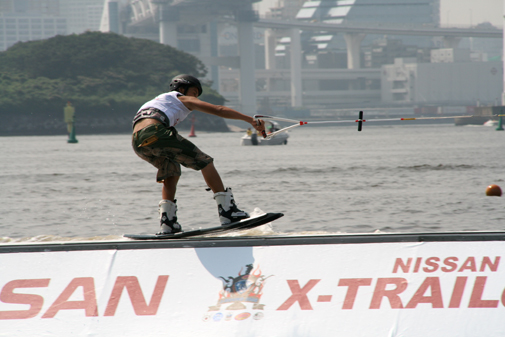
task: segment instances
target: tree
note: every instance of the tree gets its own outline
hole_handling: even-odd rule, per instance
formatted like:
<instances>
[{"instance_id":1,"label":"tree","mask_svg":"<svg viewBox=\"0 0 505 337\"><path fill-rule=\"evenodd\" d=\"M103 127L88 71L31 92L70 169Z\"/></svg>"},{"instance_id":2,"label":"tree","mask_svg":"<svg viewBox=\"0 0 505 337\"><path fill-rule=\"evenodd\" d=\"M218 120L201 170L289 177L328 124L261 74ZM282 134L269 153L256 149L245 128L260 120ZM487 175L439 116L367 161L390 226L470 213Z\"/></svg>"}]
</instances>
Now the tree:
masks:
<instances>
[{"instance_id":1,"label":"tree","mask_svg":"<svg viewBox=\"0 0 505 337\"><path fill-rule=\"evenodd\" d=\"M171 79L177 74L186 73L202 78L207 73L204 64L194 56L165 45L144 39L130 38L112 33L87 32L79 35L57 36L44 40L17 43L6 51L0 53L0 117L7 122L16 123L16 117L24 117L24 120L46 120L50 118L61 118L60 113L67 101L71 101L76 108L77 123L92 119L125 119L130 120L136 110L146 101L167 90ZM204 83L204 95L215 104L224 104L224 99ZM126 131L125 123L121 123L120 131ZM5 133L6 125L0 129L0 134Z\"/></svg>"}]
</instances>

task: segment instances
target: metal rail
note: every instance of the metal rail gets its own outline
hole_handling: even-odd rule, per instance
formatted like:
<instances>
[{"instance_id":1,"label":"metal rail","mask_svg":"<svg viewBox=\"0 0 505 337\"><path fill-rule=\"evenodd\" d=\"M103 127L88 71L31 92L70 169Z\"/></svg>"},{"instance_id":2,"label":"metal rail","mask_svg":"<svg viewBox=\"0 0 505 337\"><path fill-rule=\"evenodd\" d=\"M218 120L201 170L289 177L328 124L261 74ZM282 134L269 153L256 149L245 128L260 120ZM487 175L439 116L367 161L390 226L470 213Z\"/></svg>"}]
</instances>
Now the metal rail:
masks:
<instances>
[{"instance_id":1,"label":"metal rail","mask_svg":"<svg viewBox=\"0 0 505 337\"><path fill-rule=\"evenodd\" d=\"M141 241L128 240L118 241L106 241L39 243L28 243L4 244L0 245L0 253L27 253L59 251L80 251L113 250L160 249L186 248L241 247L266 246L301 245L353 244L408 242L464 242L487 241L505 241L505 231L469 231L463 232L415 233L395 233L387 234L383 233L314 235L292 236L283 235L228 237L204 237L188 239Z\"/></svg>"}]
</instances>

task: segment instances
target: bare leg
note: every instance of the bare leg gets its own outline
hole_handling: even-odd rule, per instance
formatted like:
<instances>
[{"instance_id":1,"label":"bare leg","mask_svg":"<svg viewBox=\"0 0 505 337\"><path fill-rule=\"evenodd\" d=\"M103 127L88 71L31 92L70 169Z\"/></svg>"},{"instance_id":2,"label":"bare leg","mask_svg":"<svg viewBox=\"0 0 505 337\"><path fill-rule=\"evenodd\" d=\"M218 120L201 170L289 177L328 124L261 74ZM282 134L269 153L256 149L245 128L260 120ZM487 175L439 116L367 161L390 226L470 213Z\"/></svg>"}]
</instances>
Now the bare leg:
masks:
<instances>
[{"instance_id":1,"label":"bare leg","mask_svg":"<svg viewBox=\"0 0 505 337\"><path fill-rule=\"evenodd\" d=\"M178 176L171 176L173 177L166 178L163 183L162 192L162 199L167 200L174 202L175 198L176 190L178 181L180 177Z\"/></svg>"},{"instance_id":2,"label":"bare leg","mask_svg":"<svg viewBox=\"0 0 505 337\"><path fill-rule=\"evenodd\" d=\"M201 171L205 181L209 187L210 187L213 192L213 193L224 192L225 190L224 186L219 174L215 168L214 164L210 163L203 169Z\"/></svg>"}]
</instances>

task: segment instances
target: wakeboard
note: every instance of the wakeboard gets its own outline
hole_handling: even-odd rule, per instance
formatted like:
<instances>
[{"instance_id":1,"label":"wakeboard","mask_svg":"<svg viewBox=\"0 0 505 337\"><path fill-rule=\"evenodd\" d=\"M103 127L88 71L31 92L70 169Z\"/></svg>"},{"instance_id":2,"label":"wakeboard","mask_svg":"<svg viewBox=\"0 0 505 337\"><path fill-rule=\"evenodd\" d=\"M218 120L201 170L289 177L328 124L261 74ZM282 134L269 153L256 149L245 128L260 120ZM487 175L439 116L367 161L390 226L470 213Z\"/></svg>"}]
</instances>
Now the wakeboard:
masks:
<instances>
[{"instance_id":1,"label":"wakeboard","mask_svg":"<svg viewBox=\"0 0 505 337\"><path fill-rule=\"evenodd\" d=\"M283 213L266 213L245 219L225 225L182 232L171 234L124 234L123 237L124 237L136 240L158 240L177 239L221 233L244 230L254 228L271 222L283 216Z\"/></svg>"}]
</instances>

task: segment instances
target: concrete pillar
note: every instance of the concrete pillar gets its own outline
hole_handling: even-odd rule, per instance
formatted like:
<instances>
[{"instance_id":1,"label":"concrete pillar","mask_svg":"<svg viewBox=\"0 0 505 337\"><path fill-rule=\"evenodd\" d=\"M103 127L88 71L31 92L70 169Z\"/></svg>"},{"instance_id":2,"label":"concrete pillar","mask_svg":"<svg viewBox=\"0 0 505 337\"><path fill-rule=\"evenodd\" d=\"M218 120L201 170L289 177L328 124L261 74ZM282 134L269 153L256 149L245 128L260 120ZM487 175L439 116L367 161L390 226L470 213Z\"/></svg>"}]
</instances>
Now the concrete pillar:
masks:
<instances>
[{"instance_id":1,"label":"concrete pillar","mask_svg":"<svg viewBox=\"0 0 505 337\"><path fill-rule=\"evenodd\" d=\"M347 59L348 69L360 69L360 45L362 41L366 35L361 33L345 33L344 38L346 42L347 50Z\"/></svg>"},{"instance_id":2,"label":"concrete pillar","mask_svg":"<svg viewBox=\"0 0 505 337\"><path fill-rule=\"evenodd\" d=\"M255 52L254 45L253 22L244 20L237 22L238 28L238 42L240 61L240 100L242 113L252 116L257 113L256 102L255 66Z\"/></svg>"},{"instance_id":3,"label":"concrete pillar","mask_svg":"<svg viewBox=\"0 0 505 337\"><path fill-rule=\"evenodd\" d=\"M109 1L108 6L109 29L109 31L118 34L120 33L119 26L120 28L119 11L119 6L117 1Z\"/></svg>"},{"instance_id":4,"label":"concrete pillar","mask_svg":"<svg viewBox=\"0 0 505 337\"><path fill-rule=\"evenodd\" d=\"M160 43L166 45L177 48L177 22L179 18L178 14L175 10L170 8L167 3L160 3L159 8L159 29Z\"/></svg>"},{"instance_id":5,"label":"concrete pillar","mask_svg":"<svg viewBox=\"0 0 505 337\"><path fill-rule=\"evenodd\" d=\"M264 34L265 54L265 69L270 70L276 69L275 51L276 45L276 37L275 32L271 29L266 29ZM266 90L269 91L272 89L272 82L270 77L266 77Z\"/></svg>"},{"instance_id":6,"label":"concrete pillar","mask_svg":"<svg viewBox=\"0 0 505 337\"><path fill-rule=\"evenodd\" d=\"M117 34L121 33L120 29L120 25L119 6L118 1L106 0L104 2L104 8L100 24L100 32L112 32ZM137 18L138 14L135 6L132 6L132 14Z\"/></svg>"},{"instance_id":7,"label":"concrete pillar","mask_svg":"<svg viewBox=\"0 0 505 337\"><path fill-rule=\"evenodd\" d=\"M265 41L265 68L268 69L275 69L276 67L275 59L276 37L274 31L271 29L267 29L266 28L264 37Z\"/></svg>"},{"instance_id":8,"label":"concrete pillar","mask_svg":"<svg viewBox=\"0 0 505 337\"><path fill-rule=\"evenodd\" d=\"M160 43L166 45L168 45L172 47L177 48L177 34L173 31L176 31L177 27L177 24L173 22L161 21L160 22Z\"/></svg>"},{"instance_id":9,"label":"concrete pillar","mask_svg":"<svg viewBox=\"0 0 505 337\"><path fill-rule=\"evenodd\" d=\"M209 25L211 45L211 57L219 57L218 44L218 25L216 21L212 21ZM210 72L212 83L212 88L218 92L220 88L219 81L219 67L216 65L210 65Z\"/></svg>"},{"instance_id":10,"label":"concrete pillar","mask_svg":"<svg viewBox=\"0 0 505 337\"><path fill-rule=\"evenodd\" d=\"M502 58L504 72L503 70L503 90L502 94L501 101L502 106L505 106L505 25L503 27L503 29L504 37L502 41L503 41L503 49L502 54L503 52ZM504 23L505 23L505 0L503 2L503 3Z\"/></svg>"},{"instance_id":11,"label":"concrete pillar","mask_svg":"<svg viewBox=\"0 0 505 337\"><path fill-rule=\"evenodd\" d=\"M292 107L301 107L303 103L302 100L302 60L301 39L300 35L301 31L297 28L293 28L290 32L291 39L290 48L291 74L291 103Z\"/></svg>"}]
</instances>

